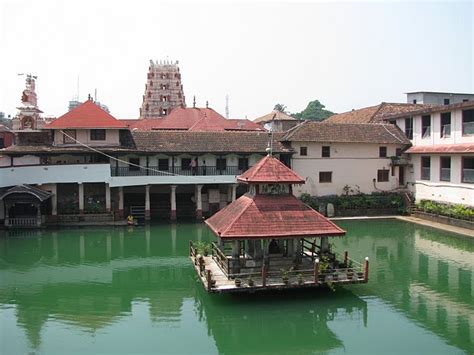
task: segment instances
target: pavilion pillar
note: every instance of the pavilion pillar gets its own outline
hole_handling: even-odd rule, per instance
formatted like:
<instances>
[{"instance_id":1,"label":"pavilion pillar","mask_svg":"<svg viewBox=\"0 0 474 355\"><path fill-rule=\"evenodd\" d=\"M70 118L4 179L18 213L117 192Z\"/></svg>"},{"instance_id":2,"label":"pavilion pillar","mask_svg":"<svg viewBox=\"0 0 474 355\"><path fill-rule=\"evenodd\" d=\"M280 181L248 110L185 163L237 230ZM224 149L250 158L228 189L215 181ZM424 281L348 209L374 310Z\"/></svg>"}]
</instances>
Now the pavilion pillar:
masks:
<instances>
[{"instance_id":1,"label":"pavilion pillar","mask_svg":"<svg viewBox=\"0 0 474 355\"><path fill-rule=\"evenodd\" d=\"M302 238L297 238L299 239L294 239L294 244L293 242L294 248L294 259L297 264L298 264L301 262L302 258L302 250L303 252L302 245L303 241Z\"/></svg>"},{"instance_id":2,"label":"pavilion pillar","mask_svg":"<svg viewBox=\"0 0 474 355\"><path fill-rule=\"evenodd\" d=\"M58 200L57 195L57 184L52 184L51 187L51 194L52 192L51 201L51 216L53 221L56 221L57 219L57 204Z\"/></svg>"},{"instance_id":3,"label":"pavilion pillar","mask_svg":"<svg viewBox=\"0 0 474 355\"><path fill-rule=\"evenodd\" d=\"M145 220L148 221L150 220L150 185L146 185L145 188Z\"/></svg>"},{"instance_id":4,"label":"pavilion pillar","mask_svg":"<svg viewBox=\"0 0 474 355\"><path fill-rule=\"evenodd\" d=\"M171 221L176 221L177 217L176 212L176 190L177 186L175 185L171 185L171 210L170 217Z\"/></svg>"},{"instance_id":5,"label":"pavilion pillar","mask_svg":"<svg viewBox=\"0 0 474 355\"><path fill-rule=\"evenodd\" d=\"M111 212L111 195L110 184L106 183L105 184L105 196L106 212L109 213Z\"/></svg>"},{"instance_id":6,"label":"pavilion pillar","mask_svg":"<svg viewBox=\"0 0 474 355\"><path fill-rule=\"evenodd\" d=\"M329 252L329 241L327 237L322 237L321 240L321 253L325 253Z\"/></svg>"},{"instance_id":7,"label":"pavilion pillar","mask_svg":"<svg viewBox=\"0 0 474 355\"><path fill-rule=\"evenodd\" d=\"M235 201L236 199L236 194L237 184L233 184L232 187L232 201Z\"/></svg>"},{"instance_id":8,"label":"pavilion pillar","mask_svg":"<svg viewBox=\"0 0 474 355\"><path fill-rule=\"evenodd\" d=\"M294 257L294 250L295 252L294 244L294 240L292 239L287 239L287 256L290 257Z\"/></svg>"},{"instance_id":9,"label":"pavilion pillar","mask_svg":"<svg viewBox=\"0 0 474 355\"><path fill-rule=\"evenodd\" d=\"M78 186L78 190L79 208L79 214L82 215L84 214L84 185L83 183L79 183Z\"/></svg>"},{"instance_id":10,"label":"pavilion pillar","mask_svg":"<svg viewBox=\"0 0 474 355\"><path fill-rule=\"evenodd\" d=\"M254 243L254 258L257 260L261 260L263 256L262 249L262 240L255 240Z\"/></svg>"},{"instance_id":11,"label":"pavilion pillar","mask_svg":"<svg viewBox=\"0 0 474 355\"><path fill-rule=\"evenodd\" d=\"M196 185L195 195L196 205L196 219L201 220L202 218L202 189L203 185Z\"/></svg>"},{"instance_id":12,"label":"pavilion pillar","mask_svg":"<svg viewBox=\"0 0 474 355\"><path fill-rule=\"evenodd\" d=\"M118 214L121 219L124 217L124 195L123 188L122 186L118 188Z\"/></svg>"},{"instance_id":13,"label":"pavilion pillar","mask_svg":"<svg viewBox=\"0 0 474 355\"><path fill-rule=\"evenodd\" d=\"M230 261L231 274L232 273L240 273L240 242L237 240L232 242L232 257Z\"/></svg>"}]
</instances>

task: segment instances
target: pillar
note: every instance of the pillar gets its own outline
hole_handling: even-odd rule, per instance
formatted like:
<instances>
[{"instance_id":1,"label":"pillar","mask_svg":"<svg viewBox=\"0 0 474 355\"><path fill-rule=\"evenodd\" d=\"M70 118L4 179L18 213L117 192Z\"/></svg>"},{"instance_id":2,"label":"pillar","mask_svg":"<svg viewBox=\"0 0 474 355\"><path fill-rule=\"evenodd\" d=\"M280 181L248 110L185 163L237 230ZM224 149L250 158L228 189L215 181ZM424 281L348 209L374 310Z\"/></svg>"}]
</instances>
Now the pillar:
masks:
<instances>
[{"instance_id":1,"label":"pillar","mask_svg":"<svg viewBox=\"0 0 474 355\"><path fill-rule=\"evenodd\" d=\"M111 212L111 195L110 184L106 183L105 184L105 198L106 208L106 212L109 213Z\"/></svg>"},{"instance_id":2,"label":"pillar","mask_svg":"<svg viewBox=\"0 0 474 355\"><path fill-rule=\"evenodd\" d=\"M236 194L237 184L233 184L232 187L232 201L235 201L236 199Z\"/></svg>"},{"instance_id":3,"label":"pillar","mask_svg":"<svg viewBox=\"0 0 474 355\"><path fill-rule=\"evenodd\" d=\"M295 252L295 248L294 244L293 239L287 239L287 256L290 257L294 257Z\"/></svg>"},{"instance_id":4,"label":"pillar","mask_svg":"<svg viewBox=\"0 0 474 355\"><path fill-rule=\"evenodd\" d=\"M176 213L176 185L171 185L171 209L170 218L172 221L176 221L177 218Z\"/></svg>"},{"instance_id":5,"label":"pillar","mask_svg":"<svg viewBox=\"0 0 474 355\"><path fill-rule=\"evenodd\" d=\"M123 187L119 187L118 190L119 199L118 202L118 213L120 218L123 218L124 216L124 198Z\"/></svg>"},{"instance_id":6,"label":"pillar","mask_svg":"<svg viewBox=\"0 0 474 355\"><path fill-rule=\"evenodd\" d=\"M79 214L82 215L84 214L84 185L83 183L79 183L78 186L78 190L79 208Z\"/></svg>"},{"instance_id":7,"label":"pillar","mask_svg":"<svg viewBox=\"0 0 474 355\"><path fill-rule=\"evenodd\" d=\"M232 203L232 185L228 185L227 194L227 199L228 205L231 201Z\"/></svg>"},{"instance_id":8,"label":"pillar","mask_svg":"<svg viewBox=\"0 0 474 355\"><path fill-rule=\"evenodd\" d=\"M150 220L150 185L146 185L145 188L145 220L148 221Z\"/></svg>"},{"instance_id":9,"label":"pillar","mask_svg":"<svg viewBox=\"0 0 474 355\"><path fill-rule=\"evenodd\" d=\"M257 260L261 260L263 256L262 245L262 240L259 239L254 241L254 258Z\"/></svg>"},{"instance_id":10,"label":"pillar","mask_svg":"<svg viewBox=\"0 0 474 355\"><path fill-rule=\"evenodd\" d=\"M321 253L324 253L329 252L329 242L327 237L322 237L321 240Z\"/></svg>"},{"instance_id":11,"label":"pillar","mask_svg":"<svg viewBox=\"0 0 474 355\"><path fill-rule=\"evenodd\" d=\"M51 213L51 218L54 222L57 218L57 204L58 200L57 195L57 184L52 184L51 187L51 194L52 192L51 201L51 208L52 206Z\"/></svg>"},{"instance_id":12,"label":"pillar","mask_svg":"<svg viewBox=\"0 0 474 355\"><path fill-rule=\"evenodd\" d=\"M237 240L232 242L232 258L230 259L230 263L231 273L240 273L240 242Z\"/></svg>"},{"instance_id":13,"label":"pillar","mask_svg":"<svg viewBox=\"0 0 474 355\"><path fill-rule=\"evenodd\" d=\"M196 205L196 219L201 220L202 218L202 189L203 185L196 185L195 195Z\"/></svg>"}]
</instances>

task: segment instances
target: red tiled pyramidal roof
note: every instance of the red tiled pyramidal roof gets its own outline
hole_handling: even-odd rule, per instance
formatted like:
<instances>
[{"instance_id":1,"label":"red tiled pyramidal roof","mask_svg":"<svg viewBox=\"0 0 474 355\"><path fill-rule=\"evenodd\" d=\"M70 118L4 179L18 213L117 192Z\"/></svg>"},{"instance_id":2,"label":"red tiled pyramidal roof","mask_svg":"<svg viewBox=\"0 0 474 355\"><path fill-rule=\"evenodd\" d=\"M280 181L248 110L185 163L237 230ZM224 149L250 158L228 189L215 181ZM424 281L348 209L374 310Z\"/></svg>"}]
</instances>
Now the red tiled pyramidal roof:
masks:
<instances>
[{"instance_id":1,"label":"red tiled pyramidal roof","mask_svg":"<svg viewBox=\"0 0 474 355\"><path fill-rule=\"evenodd\" d=\"M247 193L209 218L205 222L216 235L223 239L247 239L252 238L259 239L315 237L332 236L344 236L346 232L325 217L302 202L293 195L251 195Z\"/></svg>"},{"instance_id":2,"label":"red tiled pyramidal roof","mask_svg":"<svg viewBox=\"0 0 474 355\"><path fill-rule=\"evenodd\" d=\"M46 129L83 129L106 128L127 128L126 123L122 122L103 110L91 100L87 100L87 101L43 127Z\"/></svg>"},{"instance_id":3,"label":"red tiled pyramidal roof","mask_svg":"<svg viewBox=\"0 0 474 355\"><path fill-rule=\"evenodd\" d=\"M273 156L267 155L265 158L261 159L258 163L238 177L237 180L244 183L275 183L298 184L303 184L305 180Z\"/></svg>"}]
</instances>

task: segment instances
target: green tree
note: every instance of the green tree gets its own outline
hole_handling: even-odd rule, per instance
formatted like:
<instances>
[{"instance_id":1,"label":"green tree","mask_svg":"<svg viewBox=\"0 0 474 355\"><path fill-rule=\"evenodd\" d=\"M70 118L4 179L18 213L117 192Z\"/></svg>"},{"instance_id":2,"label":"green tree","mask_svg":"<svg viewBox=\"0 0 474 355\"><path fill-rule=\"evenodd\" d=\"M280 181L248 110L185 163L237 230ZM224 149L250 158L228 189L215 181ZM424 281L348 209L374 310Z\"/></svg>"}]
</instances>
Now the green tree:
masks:
<instances>
[{"instance_id":1,"label":"green tree","mask_svg":"<svg viewBox=\"0 0 474 355\"><path fill-rule=\"evenodd\" d=\"M12 120L9 118L4 116L6 115L2 112L0 112L0 124L3 125L4 125L9 128L12 128Z\"/></svg>"},{"instance_id":2,"label":"green tree","mask_svg":"<svg viewBox=\"0 0 474 355\"><path fill-rule=\"evenodd\" d=\"M280 111L281 112L286 113L286 109L287 109L286 105L278 103L274 106L274 110Z\"/></svg>"},{"instance_id":3,"label":"green tree","mask_svg":"<svg viewBox=\"0 0 474 355\"><path fill-rule=\"evenodd\" d=\"M306 108L302 112L292 114L292 116L298 119L305 120L312 120L321 121L333 115L334 113L330 111L325 109L325 105L321 104L319 100L315 100L309 102Z\"/></svg>"}]
</instances>

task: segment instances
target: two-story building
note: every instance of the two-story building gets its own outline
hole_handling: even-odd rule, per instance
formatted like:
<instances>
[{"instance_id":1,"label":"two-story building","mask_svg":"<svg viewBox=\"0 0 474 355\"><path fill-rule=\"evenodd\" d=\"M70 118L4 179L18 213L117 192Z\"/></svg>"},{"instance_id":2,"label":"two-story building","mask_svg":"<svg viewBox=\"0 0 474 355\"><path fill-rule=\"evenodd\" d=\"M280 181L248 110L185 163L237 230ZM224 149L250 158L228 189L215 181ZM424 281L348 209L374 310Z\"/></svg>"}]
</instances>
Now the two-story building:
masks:
<instances>
[{"instance_id":1,"label":"two-story building","mask_svg":"<svg viewBox=\"0 0 474 355\"><path fill-rule=\"evenodd\" d=\"M474 101L467 101L455 104L432 106L410 112L384 116L385 121L395 123L405 134L410 140L413 146L405 152L411 157L412 168L408 180L418 200L425 199L453 203L457 203L474 206Z\"/></svg>"}]
</instances>

